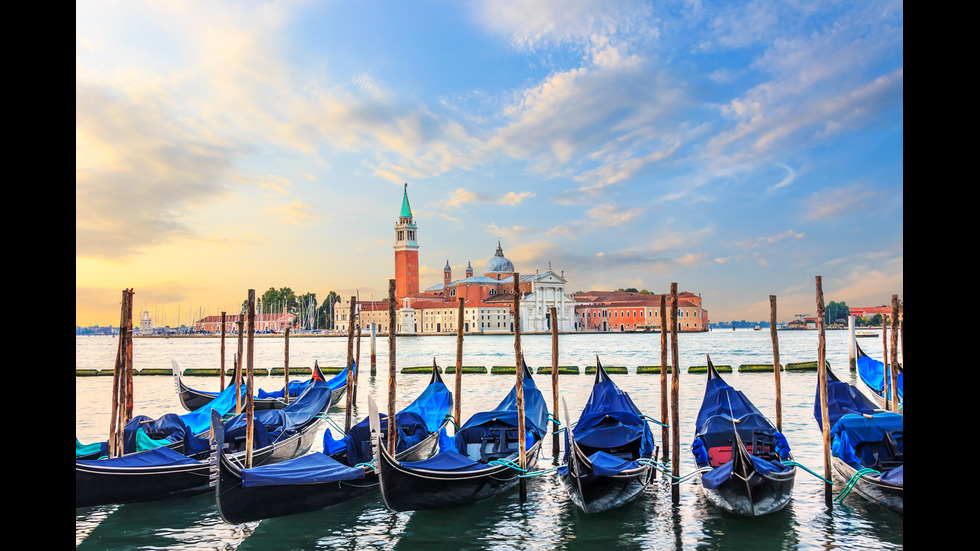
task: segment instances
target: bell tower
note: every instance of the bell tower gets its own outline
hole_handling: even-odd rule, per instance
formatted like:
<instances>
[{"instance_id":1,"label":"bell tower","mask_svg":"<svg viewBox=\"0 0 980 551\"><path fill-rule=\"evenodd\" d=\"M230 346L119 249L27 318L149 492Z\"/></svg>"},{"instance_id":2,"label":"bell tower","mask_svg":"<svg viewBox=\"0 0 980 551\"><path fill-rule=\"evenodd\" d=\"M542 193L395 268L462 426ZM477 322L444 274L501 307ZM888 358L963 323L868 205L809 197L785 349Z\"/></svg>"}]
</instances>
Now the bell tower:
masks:
<instances>
[{"instance_id":1,"label":"bell tower","mask_svg":"<svg viewBox=\"0 0 980 551\"><path fill-rule=\"evenodd\" d=\"M407 183L405 183L402 207L398 220L394 228L396 232L396 240L394 245L395 257L396 300L401 301L404 297L414 295L419 292L419 273L418 250L419 246L416 240L417 227L414 221L407 194Z\"/></svg>"}]
</instances>

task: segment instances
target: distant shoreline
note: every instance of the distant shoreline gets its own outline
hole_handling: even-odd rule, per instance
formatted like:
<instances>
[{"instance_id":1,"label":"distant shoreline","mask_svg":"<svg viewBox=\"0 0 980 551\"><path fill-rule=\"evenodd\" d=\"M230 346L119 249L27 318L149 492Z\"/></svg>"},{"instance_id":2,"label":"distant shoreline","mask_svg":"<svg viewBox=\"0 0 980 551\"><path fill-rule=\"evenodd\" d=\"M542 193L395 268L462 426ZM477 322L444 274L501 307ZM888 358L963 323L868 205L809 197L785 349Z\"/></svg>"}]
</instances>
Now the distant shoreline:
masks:
<instances>
[{"instance_id":1,"label":"distant shoreline","mask_svg":"<svg viewBox=\"0 0 980 551\"><path fill-rule=\"evenodd\" d=\"M558 335L611 335L634 334L660 334L660 331L577 331L565 332L559 331ZM133 338L146 339L194 338L213 338L220 337L220 334L182 334L160 335L144 335L134 334ZM325 334L291 333L289 338L347 338L347 333ZM456 332L445 333L395 334L399 337L435 337L456 336ZM679 331L678 334L693 334L715 332L732 332L730 328L719 328L708 331ZM483 336L514 336L510 333L464 333L464 337ZM283 338L285 334L279 333L272 334L264 333L260 334L256 333L254 338ZM522 332L521 335L551 335L551 331L545 332ZM836 331L847 330L847 327L827 327L825 331ZM816 331L816 329L778 329L778 331ZM102 334L76 334L76 336L117 336L117 334L110 335ZM387 332L375 333L375 337L388 337ZM237 334L226 334L225 338L237 338ZM370 337L370 332L362 332L361 337ZM742 328L741 331L756 331L748 328Z\"/></svg>"}]
</instances>

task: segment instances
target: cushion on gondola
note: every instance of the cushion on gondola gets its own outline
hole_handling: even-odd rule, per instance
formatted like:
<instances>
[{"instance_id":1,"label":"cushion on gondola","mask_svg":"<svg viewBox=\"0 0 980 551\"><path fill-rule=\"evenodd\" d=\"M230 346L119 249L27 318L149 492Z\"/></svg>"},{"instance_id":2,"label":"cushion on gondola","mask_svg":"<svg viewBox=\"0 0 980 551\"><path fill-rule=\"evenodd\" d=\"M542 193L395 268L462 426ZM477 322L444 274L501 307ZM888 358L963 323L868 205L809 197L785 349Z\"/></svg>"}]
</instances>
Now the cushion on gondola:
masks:
<instances>
[{"instance_id":1,"label":"cushion on gondola","mask_svg":"<svg viewBox=\"0 0 980 551\"><path fill-rule=\"evenodd\" d=\"M487 467L487 465L471 459L453 450L442 451L431 458L415 462L402 462L401 466L406 469L422 469L440 471L469 471L483 469Z\"/></svg>"},{"instance_id":2,"label":"cushion on gondola","mask_svg":"<svg viewBox=\"0 0 980 551\"><path fill-rule=\"evenodd\" d=\"M321 453L312 453L289 461L242 470L242 487L248 487L271 486L293 484L306 484L356 480L364 479L365 473L364 469L345 465Z\"/></svg>"},{"instance_id":3,"label":"cushion on gondola","mask_svg":"<svg viewBox=\"0 0 980 551\"><path fill-rule=\"evenodd\" d=\"M94 455L97 457L101 457L107 455L108 443L104 441L90 444L81 444L79 440L76 437L76 458L83 456L89 456Z\"/></svg>"},{"instance_id":4,"label":"cushion on gondola","mask_svg":"<svg viewBox=\"0 0 980 551\"><path fill-rule=\"evenodd\" d=\"M612 476L617 475L623 471L639 468L639 463L636 461L617 457L602 451L598 451L589 456L589 460L592 464L592 469L595 474L601 476Z\"/></svg>"},{"instance_id":5,"label":"cushion on gondola","mask_svg":"<svg viewBox=\"0 0 980 551\"><path fill-rule=\"evenodd\" d=\"M117 468L140 467L170 466L177 465L197 465L201 463L167 447L161 447L141 452L130 454L115 458L96 460L79 460L78 463L87 465L111 467Z\"/></svg>"}]
</instances>

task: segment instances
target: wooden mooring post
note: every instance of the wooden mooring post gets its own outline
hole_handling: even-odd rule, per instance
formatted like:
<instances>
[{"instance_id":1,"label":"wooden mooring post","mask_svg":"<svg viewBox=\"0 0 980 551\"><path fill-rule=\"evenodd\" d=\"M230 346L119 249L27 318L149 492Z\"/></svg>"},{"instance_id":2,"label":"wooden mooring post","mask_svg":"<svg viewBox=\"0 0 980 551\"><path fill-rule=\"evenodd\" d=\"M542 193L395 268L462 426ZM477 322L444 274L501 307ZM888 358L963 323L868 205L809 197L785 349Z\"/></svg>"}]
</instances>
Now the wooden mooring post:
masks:
<instances>
[{"instance_id":1,"label":"wooden mooring post","mask_svg":"<svg viewBox=\"0 0 980 551\"><path fill-rule=\"evenodd\" d=\"M899 365L898 354L899 312L898 295L893 293L892 298L891 346L891 363L892 367L891 372L892 406L891 410L896 413L900 413L897 380L898 370L897 366Z\"/></svg>"},{"instance_id":2,"label":"wooden mooring post","mask_svg":"<svg viewBox=\"0 0 980 551\"><path fill-rule=\"evenodd\" d=\"M108 445L108 457L117 457L124 454L124 427L131 420L132 414L132 299L133 293L132 289L124 289L122 293L119 336L116 356L113 369L113 379L111 395L110 418Z\"/></svg>"},{"instance_id":3,"label":"wooden mooring post","mask_svg":"<svg viewBox=\"0 0 980 551\"><path fill-rule=\"evenodd\" d=\"M370 374L373 378L377 374L376 359L376 344L377 324L373 323L371 324L370 345ZM389 319L389 325L394 327L394 320Z\"/></svg>"},{"instance_id":4,"label":"wooden mooring post","mask_svg":"<svg viewBox=\"0 0 980 551\"><path fill-rule=\"evenodd\" d=\"M396 336L395 315L395 303L396 279L389 279L389 378L388 409L388 441L389 451L393 458L396 454L397 433L396 426L396 391L397 387L396 382L396 347L395 340Z\"/></svg>"},{"instance_id":5,"label":"wooden mooring post","mask_svg":"<svg viewBox=\"0 0 980 551\"><path fill-rule=\"evenodd\" d=\"M354 328L355 312L357 303L356 296L350 297L350 308L348 330L347 363L346 403L345 426L345 434L349 433L352 423L353 392L354 376L354 363L353 348Z\"/></svg>"},{"instance_id":6,"label":"wooden mooring post","mask_svg":"<svg viewBox=\"0 0 980 551\"><path fill-rule=\"evenodd\" d=\"M245 465L247 469L252 467L254 441L254 365L255 303L255 289L248 289L247 334L246 350L247 358L246 362L247 370L246 401L246 456Z\"/></svg>"},{"instance_id":7,"label":"wooden mooring post","mask_svg":"<svg viewBox=\"0 0 980 551\"><path fill-rule=\"evenodd\" d=\"M675 281L671 286L671 330L671 355L672 359L671 366L672 380L671 391L671 423L672 443L673 447L671 464L672 472L672 501L675 505L679 504L680 496L680 487L676 482L679 478L680 459L679 452L680 435L679 408L679 356L677 334L677 318L678 308L677 285Z\"/></svg>"},{"instance_id":8,"label":"wooden mooring post","mask_svg":"<svg viewBox=\"0 0 980 551\"><path fill-rule=\"evenodd\" d=\"M551 373L553 396L553 457L556 463L559 457L560 447L558 414L559 400L559 370L558 327L557 312L555 307L550 307L551 330L552 342L552 368Z\"/></svg>"},{"instance_id":9,"label":"wooden mooring post","mask_svg":"<svg viewBox=\"0 0 980 551\"><path fill-rule=\"evenodd\" d=\"M225 388L225 348L226 326L225 328L226 320L226 311L221 311L221 329L220 352L220 389L222 392Z\"/></svg>"},{"instance_id":10,"label":"wooden mooring post","mask_svg":"<svg viewBox=\"0 0 980 551\"><path fill-rule=\"evenodd\" d=\"M463 348L464 328L463 323L465 303L464 297L459 297L458 313L457 317L459 321L457 329L456 355L455 374L455 384L454 415L456 426L456 431L462 425L461 412L461 389L462 367Z\"/></svg>"},{"instance_id":11,"label":"wooden mooring post","mask_svg":"<svg viewBox=\"0 0 980 551\"><path fill-rule=\"evenodd\" d=\"M522 473L527 470L525 411L523 382L524 378L524 362L521 344L520 329L520 304L521 294L519 273L515 272L513 276L514 286L514 301L513 306L515 345L516 396L518 419L518 432L519 466ZM526 502L526 479L521 477L519 481L519 499L522 504Z\"/></svg>"},{"instance_id":12,"label":"wooden mooring post","mask_svg":"<svg viewBox=\"0 0 980 551\"><path fill-rule=\"evenodd\" d=\"M827 509L833 509L833 492L832 481L830 447L830 433L828 403L827 386L825 329L824 322L825 310L821 276L816 276L816 293L818 340L818 382L820 397L822 435L824 451L824 479L829 482L824 483L825 489L824 496Z\"/></svg>"},{"instance_id":13,"label":"wooden mooring post","mask_svg":"<svg viewBox=\"0 0 980 551\"><path fill-rule=\"evenodd\" d=\"M287 405L290 401L289 376L289 343L290 327L286 327L284 330L284 400Z\"/></svg>"},{"instance_id":14,"label":"wooden mooring post","mask_svg":"<svg viewBox=\"0 0 980 551\"><path fill-rule=\"evenodd\" d=\"M776 425L777 431L782 432L781 397L781 388L779 352L777 329L776 295L770 295L771 314L770 317L770 331L773 350L773 363L775 378L775 383L776 399L775 403L776 415Z\"/></svg>"},{"instance_id":15,"label":"wooden mooring post","mask_svg":"<svg viewBox=\"0 0 980 551\"><path fill-rule=\"evenodd\" d=\"M669 409L668 402L669 398L667 378L668 360L667 325L666 297L662 294L660 298L660 316L661 364L660 380L661 396L662 448L663 446L662 460L666 462L670 456L669 451L670 447L669 442L670 438L669 434L670 428Z\"/></svg>"}]
</instances>

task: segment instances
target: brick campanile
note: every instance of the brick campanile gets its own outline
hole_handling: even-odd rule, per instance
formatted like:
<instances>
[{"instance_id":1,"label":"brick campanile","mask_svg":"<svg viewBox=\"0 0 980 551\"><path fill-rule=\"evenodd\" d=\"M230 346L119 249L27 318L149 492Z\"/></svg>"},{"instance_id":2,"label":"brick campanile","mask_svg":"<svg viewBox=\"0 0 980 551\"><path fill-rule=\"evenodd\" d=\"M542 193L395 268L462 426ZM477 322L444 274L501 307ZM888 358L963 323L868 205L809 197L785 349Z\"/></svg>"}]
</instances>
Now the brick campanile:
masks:
<instances>
[{"instance_id":1,"label":"brick campanile","mask_svg":"<svg viewBox=\"0 0 980 551\"><path fill-rule=\"evenodd\" d=\"M419 246L416 240L417 227L414 221L407 194L407 182L404 186L403 201L400 214L395 227L396 239L394 247L395 257L396 300L400 303L404 297L419 293L419 273L418 250Z\"/></svg>"}]
</instances>

